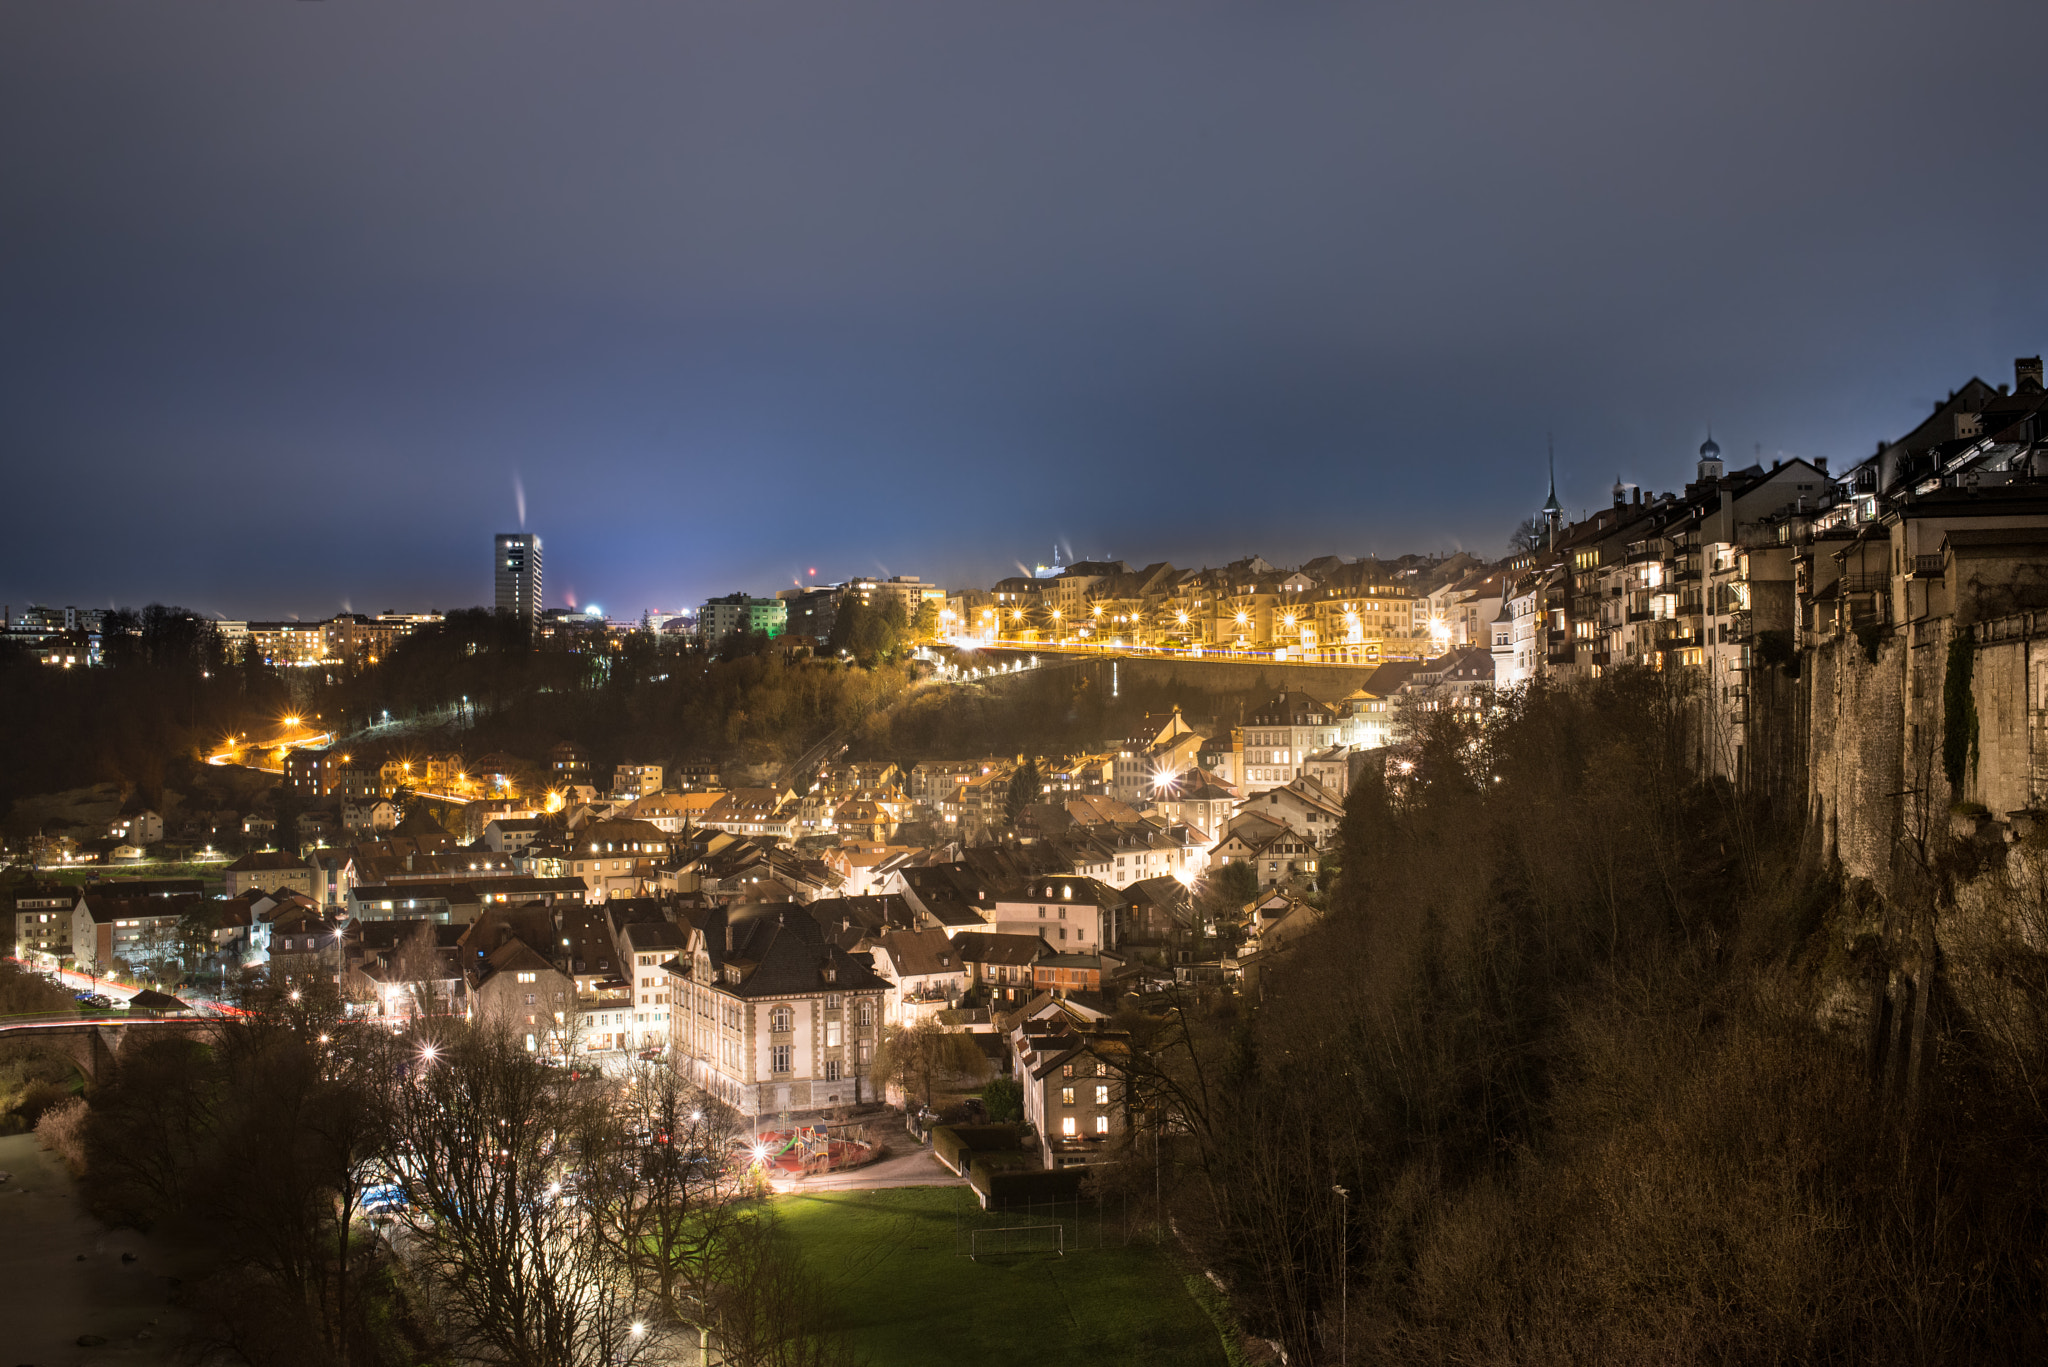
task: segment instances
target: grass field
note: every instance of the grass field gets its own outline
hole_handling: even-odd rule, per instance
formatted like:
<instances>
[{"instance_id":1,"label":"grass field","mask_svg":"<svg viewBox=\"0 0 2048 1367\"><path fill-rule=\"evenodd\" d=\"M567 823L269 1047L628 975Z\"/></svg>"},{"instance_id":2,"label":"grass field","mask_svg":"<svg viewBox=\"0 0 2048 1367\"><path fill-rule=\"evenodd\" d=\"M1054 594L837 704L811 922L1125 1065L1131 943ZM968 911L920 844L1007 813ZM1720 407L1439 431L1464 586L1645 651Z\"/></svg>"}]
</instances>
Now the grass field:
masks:
<instances>
[{"instance_id":1,"label":"grass field","mask_svg":"<svg viewBox=\"0 0 2048 1367\"><path fill-rule=\"evenodd\" d=\"M955 1213L979 1209L971 1193L960 1187L916 1187L792 1196L777 1201L778 1210L816 1271L825 1279L839 1326L868 1361L893 1367L998 1367L1089 1362L1224 1367L1226 1359L1215 1327L1191 1298L1169 1256L1150 1244L1069 1253L974 1261L955 1255Z\"/></svg>"}]
</instances>

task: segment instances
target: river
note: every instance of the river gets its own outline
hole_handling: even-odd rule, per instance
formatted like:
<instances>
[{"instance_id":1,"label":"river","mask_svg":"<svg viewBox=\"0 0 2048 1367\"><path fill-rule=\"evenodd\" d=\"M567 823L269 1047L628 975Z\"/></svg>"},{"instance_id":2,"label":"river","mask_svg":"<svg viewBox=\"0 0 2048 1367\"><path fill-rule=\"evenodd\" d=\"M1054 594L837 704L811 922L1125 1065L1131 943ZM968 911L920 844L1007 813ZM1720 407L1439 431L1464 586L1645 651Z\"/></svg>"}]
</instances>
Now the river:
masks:
<instances>
[{"instance_id":1,"label":"river","mask_svg":"<svg viewBox=\"0 0 2048 1367\"><path fill-rule=\"evenodd\" d=\"M0 1170L12 1174L0 1187L0 1337L5 1363L42 1367L172 1367L179 1341L190 1332L191 1318L169 1304L176 1281L204 1275L203 1261L165 1238L128 1229L108 1230L87 1214L61 1159L38 1148L33 1135L0 1136ZM81 1336L97 1337L105 1342L81 1347Z\"/></svg>"}]
</instances>

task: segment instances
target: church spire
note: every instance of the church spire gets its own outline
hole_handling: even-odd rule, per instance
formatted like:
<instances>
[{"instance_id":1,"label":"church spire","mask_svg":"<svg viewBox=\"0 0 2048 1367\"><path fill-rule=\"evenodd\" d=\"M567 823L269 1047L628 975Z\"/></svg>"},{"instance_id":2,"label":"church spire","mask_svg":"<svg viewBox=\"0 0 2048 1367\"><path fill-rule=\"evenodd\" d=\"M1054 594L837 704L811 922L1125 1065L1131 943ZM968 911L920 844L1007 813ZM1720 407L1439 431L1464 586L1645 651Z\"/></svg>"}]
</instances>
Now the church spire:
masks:
<instances>
[{"instance_id":1,"label":"church spire","mask_svg":"<svg viewBox=\"0 0 2048 1367\"><path fill-rule=\"evenodd\" d=\"M1554 550L1563 521L1563 510L1556 496L1555 483L1554 441L1547 437L1549 476L1549 492L1540 511L1548 530L1550 547Z\"/></svg>"}]
</instances>

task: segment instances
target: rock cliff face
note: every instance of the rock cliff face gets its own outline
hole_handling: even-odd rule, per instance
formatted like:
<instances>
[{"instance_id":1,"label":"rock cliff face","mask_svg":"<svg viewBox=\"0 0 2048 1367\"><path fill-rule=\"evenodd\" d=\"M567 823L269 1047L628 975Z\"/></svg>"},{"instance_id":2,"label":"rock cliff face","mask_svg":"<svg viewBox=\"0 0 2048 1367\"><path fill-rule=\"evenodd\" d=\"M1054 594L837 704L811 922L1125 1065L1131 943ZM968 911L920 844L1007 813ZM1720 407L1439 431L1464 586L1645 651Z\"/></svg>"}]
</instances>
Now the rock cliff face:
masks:
<instances>
[{"instance_id":1,"label":"rock cliff face","mask_svg":"<svg viewBox=\"0 0 2048 1367\"><path fill-rule=\"evenodd\" d=\"M1809 650L1802 661L1809 848L1839 868L1848 890L1830 926L1852 968L1829 994L1831 1020L1865 1030L1873 1079L1911 1105L1917 1094L1933 1004L1938 997L1983 1038L2048 1041L2048 1020L2036 1020L2047 986L2031 968L2048 953L2048 829L2038 815L2048 785L2048 614L2025 614L1964 624L1915 624L1907 633L1837 638Z\"/></svg>"}]
</instances>

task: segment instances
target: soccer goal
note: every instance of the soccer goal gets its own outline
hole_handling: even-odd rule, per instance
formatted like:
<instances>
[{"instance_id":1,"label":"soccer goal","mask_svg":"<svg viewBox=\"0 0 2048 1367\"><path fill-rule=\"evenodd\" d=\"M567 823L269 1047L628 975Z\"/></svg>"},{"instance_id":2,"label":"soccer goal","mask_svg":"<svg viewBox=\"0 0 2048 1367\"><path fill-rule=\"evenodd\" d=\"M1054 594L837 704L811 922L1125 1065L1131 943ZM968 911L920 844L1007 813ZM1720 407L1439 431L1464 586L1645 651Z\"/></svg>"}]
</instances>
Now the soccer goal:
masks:
<instances>
[{"instance_id":1,"label":"soccer goal","mask_svg":"<svg viewBox=\"0 0 2048 1367\"><path fill-rule=\"evenodd\" d=\"M984 1256L1003 1256L1050 1252L1064 1256L1064 1223L1044 1223L1038 1224L990 1227L972 1230L969 1239L969 1256L971 1260Z\"/></svg>"}]
</instances>

